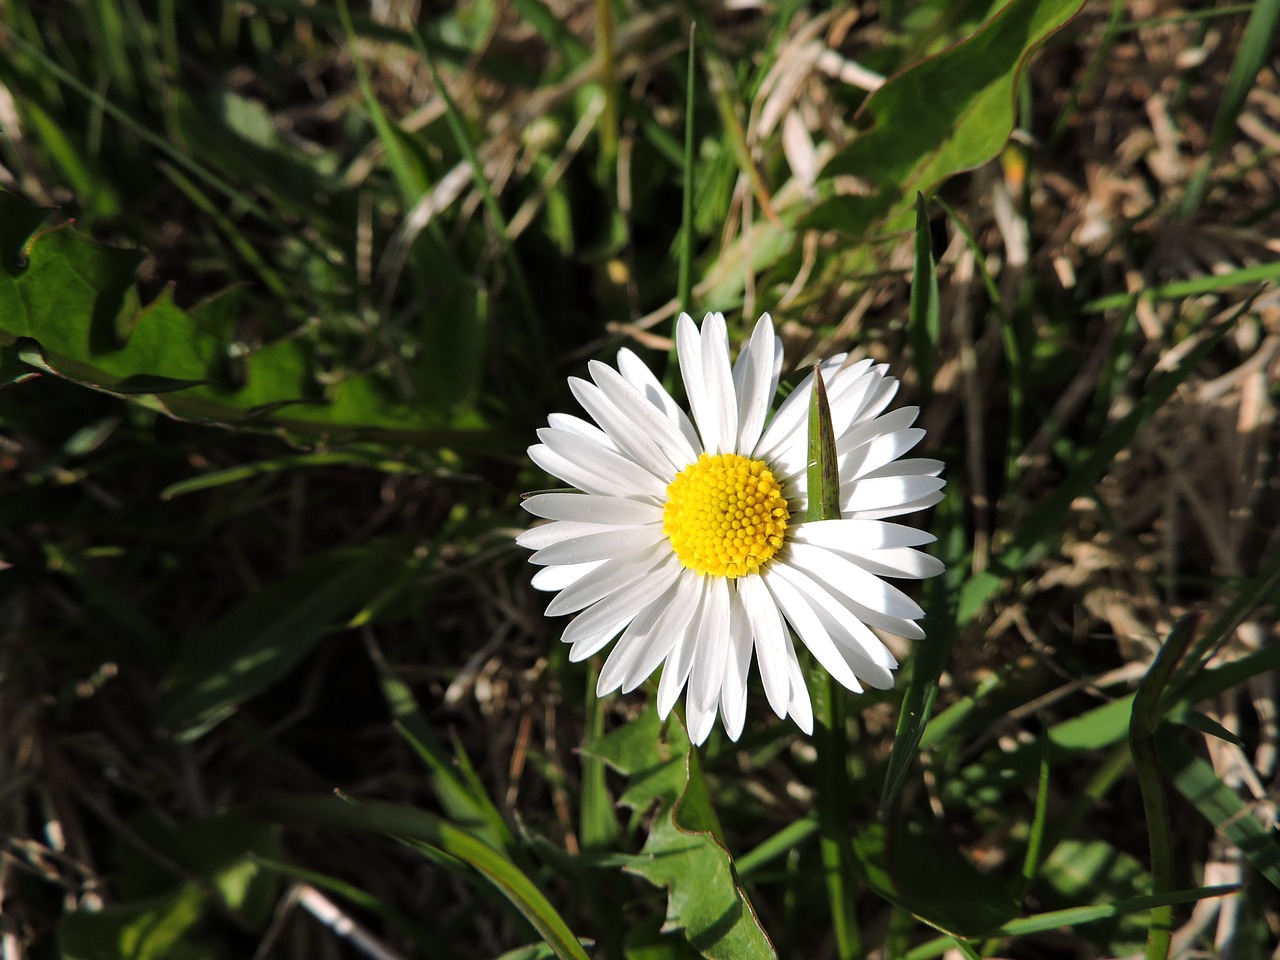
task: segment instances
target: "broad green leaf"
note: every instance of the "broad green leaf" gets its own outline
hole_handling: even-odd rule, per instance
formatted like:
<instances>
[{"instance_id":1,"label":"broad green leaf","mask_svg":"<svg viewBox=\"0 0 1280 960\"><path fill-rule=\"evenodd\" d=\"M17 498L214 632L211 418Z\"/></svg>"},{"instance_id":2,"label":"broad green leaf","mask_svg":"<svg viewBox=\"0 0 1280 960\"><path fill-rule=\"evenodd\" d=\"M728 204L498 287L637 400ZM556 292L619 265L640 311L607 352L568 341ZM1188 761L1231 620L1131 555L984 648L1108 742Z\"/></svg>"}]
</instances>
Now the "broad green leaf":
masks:
<instances>
[{"instance_id":1,"label":"broad green leaf","mask_svg":"<svg viewBox=\"0 0 1280 960\"><path fill-rule=\"evenodd\" d=\"M649 835L639 855L631 858L627 870L668 891L667 928L681 929L691 945L710 960L753 960L777 956L737 878L731 856L725 848L698 761L683 724L675 718L664 727L652 706L636 720L583 748L631 779L619 802L640 814L657 804Z\"/></svg>"},{"instance_id":2,"label":"broad green leaf","mask_svg":"<svg viewBox=\"0 0 1280 960\"><path fill-rule=\"evenodd\" d=\"M159 722L188 740L197 738L227 717L239 705L279 680L316 645L326 631L342 624L374 598L392 578L403 561L406 550L386 541L338 549L303 563L279 581L248 597L188 645L186 654L179 659L164 686L158 709Z\"/></svg>"},{"instance_id":3,"label":"broad green leaf","mask_svg":"<svg viewBox=\"0 0 1280 960\"><path fill-rule=\"evenodd\" d=\"M1179 736L1165 735L1159 737L1159 748L1167 768L1175 770L1172 776L1174 786L1209 822L1219 833L1237 847L1257 870L1275 887L1280 888L1280 843L1272 830L1265 826L1239 796L1219 778L1209 763L1192 753Z\"/></svg>"},{"instance_id":4,"label":"broad green leaf","mask_svg":"<svg viewBox=\"0 0 1280 960\"><path fill-rule=\"evenodd\" d=\"M122 957L131 960L212 960L216 955L212 948L189 942L187 938L194 935L203 914L206 897L196 883L189 883L173 893L143 901L109 906L99 911L78 910L63 917L58 926L59 955L65 960L115 960Z\"/></svg>"},{"instance_id":5,"label":"broad green leaf","mask_svg":"<svg viewBox=\"0 0 1280 960\"><path fill-rule=\"evenodd\" d=\"M871 187L867 196L831 198L810 214L809 224L860 234L891 215L904 211L904 200L919 192L928 193L953 174L976 167L995 157L1010 135L1015 121L1014 90L1033 53L1082 9L1084 0L1012 0L971 36L939 54L895 74L867 99L859 115L871 124L829 162L822 174L828 178L852 173ZM907 226L894 216L889 229Z\"/></svg>"},{"instance_id":6,"label":"broad green leaf","mask_svg":"<svg viewBox=\"0 0 1280 960\"><path fill-rule=\"evenodd\" d=\"M284 822L299 823L398 837L416 846L425 846L472 867L516 907L561 960L588 960L588 956L567 924L538 888L514 863L476 836L454 824L427 811L376 801L358 803L323 797L283 797L268 799L257 805L258 809Z\"/></svg>"},{"instance_id":7,"label":"broad green leaf","mask_svg":"<svg viewBox=\"0 0 1280 960\"><path fill-rule=\"evenodd\" d=\"M176 307L169 289L144 307L133 282L143 253L109 247L87 240L66 223L37 231L45 213L0 190L0 348L17 343L23 362L99 390L124 395L140 395L140 401L176 417L227 422L254 422L299 431L363 431L457 445L482 440L479 430L453 428L459 423L449 411L411 397L397 397L388 382L375 375L350 373L322 386L316 367L305 340L288 337L250 350L237 342L236 329L241 309L241 291L230 289L187 310Z\"/></svg>"},{"instance_id":8,"label":"broad green leaf","mask_svg":"<svg viewBox=\"0 0 1280 960\"><path fill-rule=\"evenodd\" d=\"M980 872L949 842L940 836L928 835L921 824L898 819L889 824L871 824L860 829L854 839L854 846L863 864L867 881L878 894L936 929L961 939L974 939L991 933L1016 915L1018 910L1011 893L996 876Z\"/></svg>"},{"instance_id":9,"label":"broad green leaf","mask_svg":"<svg viewBox=\"0 0 1280 960\"><path fill-rule=\"evenodd\" d=\"M1041 867L1040 877L1053 891L1040 898L1043 906L1080 905L1086 906L1111 903L1144 895L1150 888L1150 876L1144 866L1133 856L1100 839L1067 839L1060 841ZM1081 931L1087 936L1091 936L1099 946L1108 945L1113 949L1123 946L1126 954L1139 950L1145 937L1145 919L1120 914L1097 930Z\"/></svg>"},{"instance_id":10,"label":"broad green leaf","mask_svg":"<svg viewBox=\"0 0 1280 960\"><path fill-rule=\"evenodd\" d=\"M216 893L223 906L251 928L260 929L266 925L277 902L277 877L262 868L257 858L278 856L280 843L278 828L233 812L176 823L155 813L144 812L130 822L131 841L120 841L119 862L113 890L124 901L142 900L172 889L175 877L169 864L175 864L206 884L205 890ZM149 849L165 851L166 865L136 851L139 842Z\"/></svg>"}]
</instances>

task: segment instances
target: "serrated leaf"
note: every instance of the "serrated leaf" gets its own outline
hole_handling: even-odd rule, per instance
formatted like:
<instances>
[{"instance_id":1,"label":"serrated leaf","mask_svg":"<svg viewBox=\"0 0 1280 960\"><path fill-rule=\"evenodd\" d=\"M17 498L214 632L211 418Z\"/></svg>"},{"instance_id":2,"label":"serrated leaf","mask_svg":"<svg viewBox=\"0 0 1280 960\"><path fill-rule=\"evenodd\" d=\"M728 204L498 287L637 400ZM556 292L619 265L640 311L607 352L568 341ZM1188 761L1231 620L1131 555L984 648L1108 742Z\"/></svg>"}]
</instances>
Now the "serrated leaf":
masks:
<instances>
[{"instance_id":1,"label":"serrated leaf","mask_svg":"<svg viewBox=\"0 0 1280 960\"><path fill-rule=\"evenodd\" d=\"M133 281L143 253L100 245L78 234L68 222L38 232L37 228L47 214L0 190L0 349L21 342L23 355L35 366L90 387L121 395L140 395L145 403L175 417L223 422L256 422L302 432L365 431L455 445L482 442L483 434L474 423L459 419L445 402L423 403L437 391L423 384L418 396L398 396L387 381L373 374L346 374L322 386L310 346L301 338L286 338L250 350L236 340L242 292L234 287L183 311L168 288L144 307Z\"/></svg>"},{"instance_id":2,"label":"serrated leaf","mask_svg":"<svg viewBox=\"0 0 1280 960\"><path fill-rule=\"evenodd\" d=\"M891 218L890 230L908 226L896 215L909 213L903 201L919 191L927 193L953 174L982 165L997 154L1011 134L1015 120L1014 90L1034 51L1075 16L1083 6L1083 0L1012 0L972 35L939 54L913 65L892 77L868 98L859 115L872 123L830 161L823 172L824 179L852 173L871 186L868 195L835 197L815 209L808 223L860 235L881 220Z\"/></svg>"},{"instance_id":3,"label":"serrated leaf","mask_svg":"<svg viewBox=\"0 0 1280 960\"><path fill-rule=\"evenodd\" d=\"M632 723L582 748L632 779L619 802L638 812L659 806L643 848L626 869L669 891L665 929L681 929L693 948L712 960L753 960L777 956L737 878L732 858L725 847L695 751L681 722L673 718L664 729L652 706Z\"/></svg>"}]
</instances>

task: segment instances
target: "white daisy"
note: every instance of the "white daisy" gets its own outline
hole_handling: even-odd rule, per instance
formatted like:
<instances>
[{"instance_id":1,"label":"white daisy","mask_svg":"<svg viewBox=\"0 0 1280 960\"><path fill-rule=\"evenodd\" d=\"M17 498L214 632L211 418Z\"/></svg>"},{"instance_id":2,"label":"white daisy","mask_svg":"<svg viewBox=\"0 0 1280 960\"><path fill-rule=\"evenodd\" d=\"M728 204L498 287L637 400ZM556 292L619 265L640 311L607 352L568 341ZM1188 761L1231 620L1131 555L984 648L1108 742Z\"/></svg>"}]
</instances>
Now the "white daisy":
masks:
<instances>
[{"instance_id":1,"label":"white daisy","mask_svg":"<svg viewBox=\"0 0 1280 960\"><path fill-rule=\"evenodd\" d=\"M684 413L645 364L627 348L619 352L617 369L595 360L588 365L591 382L571 377L569 387L595 424L569 414L553 414L528 453L536 464L582 492L539 493L524 500L525 509L552 522L530 528L517 538L541 568L533 586L558 593L547 608L547 615L577 614L562 634L574 662L590 657L620 635L599 674L598 694L634 689L662 664L656 705L665 719L687 684L686 719L692 741L703 743L720 712L729 736L736 740L744 727L749 667L754 653L767 700L779 717L791 716L805 732L812 732L812 707L791 634L847 689L891 688L896 659L869 627L919 640L921 607L882 577L923 578L942 572L941 562L913 548L936 538L913 528L884 520L933 505L942 498L941 461L900 458L922 439L915 406L884 413L899 386L885 366L836 356L819 365L827 388L838 456L841 518L807 523L807 430L812 374L767 419L782 367L782 346L766 313L731 368L726 325L721 314L707 314L700 331L686 314L678 319L676 346L693 420Z\"/></svg>"}]
</instances>

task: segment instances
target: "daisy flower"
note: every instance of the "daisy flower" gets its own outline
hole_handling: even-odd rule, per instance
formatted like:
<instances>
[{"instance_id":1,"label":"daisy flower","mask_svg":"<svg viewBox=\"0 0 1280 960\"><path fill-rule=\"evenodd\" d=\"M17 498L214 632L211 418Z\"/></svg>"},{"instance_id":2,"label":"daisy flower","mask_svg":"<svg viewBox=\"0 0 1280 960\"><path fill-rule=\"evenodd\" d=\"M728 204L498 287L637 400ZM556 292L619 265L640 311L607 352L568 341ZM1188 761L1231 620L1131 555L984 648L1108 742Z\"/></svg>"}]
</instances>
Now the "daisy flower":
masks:
<instances>
[{"instance_id":1,"label":"daisy flower","mask_svg":"<svg viewBox=\"0 0 1280 960\"><path fill-rule=\"evenodd\" d=\"M782 366L782 346L766 313L732 365L725 322L721 314L707 314L700 329L683 313L677 321L677 357L692 416L681 409L642 360L627 348L619 351L617 369L595 360L589 364L590 381L571 377L570 389L594 423L570 414L552 414L528 454L537 465L581 492L540 492L523 501L526 511L551 521L523 532L517 539L541 568L532 580L535 588L558 592L546 610L549 616L577 614L562 633L574 662L590 657L618 638L599 673L598 692L631 691L662 665L656 705L665 719L687 685L686 720L692 741L702 744L720 713L729 736L737 740L744 726L750 665L754 655L769 707L811 734L813 714L793 635L834 678L851 691L891 688L897 660L871 629L920 640L922 608L883 577L925 578L943 571L940 561L915 549L935 537L885 519L922 509L942 499L941 461L900 458L922 439L915 406L885 412L899 385L883 366L838 355L819 364L828 393L839 469L840 519L806 522L810 374L769 418Z\"/></svg>"}]
</instances>

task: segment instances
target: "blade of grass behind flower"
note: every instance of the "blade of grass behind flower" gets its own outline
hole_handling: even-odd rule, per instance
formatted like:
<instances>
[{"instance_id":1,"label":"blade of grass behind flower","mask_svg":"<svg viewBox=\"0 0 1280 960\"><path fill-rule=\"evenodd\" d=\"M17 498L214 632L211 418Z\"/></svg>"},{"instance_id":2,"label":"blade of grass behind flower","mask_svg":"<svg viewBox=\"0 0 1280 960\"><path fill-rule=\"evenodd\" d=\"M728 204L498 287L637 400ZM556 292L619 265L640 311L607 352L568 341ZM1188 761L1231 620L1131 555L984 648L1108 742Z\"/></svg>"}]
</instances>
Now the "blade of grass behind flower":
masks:
<instances>
[{"instance_id":1,"label":"blade of grass behind flower","mask_svg":"<svg viewBox=\"0 0 1280 960\"><path fill-rule=\"evenodd\" d=\"M926 396L932 393L934 362L939 333L939 294L928 213L923 194L917 192L913 276L910 292L909 328L914 362L922 393Z\"/></svg>"},{"instance_id":2,"label":"blade of grass behind flower","mask_svg":"<svg viewBox=\"0 0 1280 960\"><path fill-rule=\"evenodd\" d=\"M1206 193L1209 173L1235 133L1238 119L1245 105L1247 96L1261 70L1271 55L1273 43L1280 20L1280 0L1256 0L1248 18L1212 128L1208 146L1184 196L1180 213L1187 217L1199 207Z\"/></svg>"},{"instance_id":3,"label":"blade of grass behind flower","mask_svg":"<svg viewBox=\"0 0 1280 960\"><path fill-rule=\"evenodd\" d=\"M931 717L938 691L939 680L945 667L956 632L956 601L963 574L967 537L964 527L964 511L959 488L952 485L935 514L935 523L940 532L938 541L940 554L947 568L945 573L926 582L924 587L926 616L925 621L929 626L927 638L917 643L908 663L909 678L900 708L897 727L887 764L878 815L883 820L896 801Z\"/></svg>"},{"instance_id":4,"label":"blade of grass behind flower","mask_svg":"<svg viewBox=\"0 0 1280 960\"><path fill-rule=\"evenodd\" d=\"M535 353L534 361L543 369L550 368L551 362L545 351L545 339L541 332L537 313L522 264L516 256L509 234L507 222L493 194L482 163L468 134L457 106L442 78L423 38L415 31L412 35L416 51L428 66L435 86L445 104L446 118L456 144L472 169L473 180L480 193L493 230L497 235L527 330L529 341Z\"/></svg>"},{"instance_id":5,"label":"blade of grass behind flower","mask_svg":"<svg viewBox=\"0 0 1280 960\"><path fill-rule=\"evenodd\" d=\"M1156 725L1162 717L1161 700L1176 667L1191 645L1199 617L1185 616L1174 626L1142 680L1135 695L1129 727L1129 742L1141 791L1149 844L1153 896L1171 892L1174 872L1172 830L1157 746L1154 737ZM1147 960L1162 960L1168 956L1172 937L1173 913L1170 904L1152 908L1148 929L1146 951Z\"/></svg>"},{"instance_id":6,"label":"blade of grass behind flower","mask_svg":"<svg viewBox=\"0 0 1280 960\"><path fill-rule=\"evenodd\" d=\"M423 713L410 688L392 669L371 632L364 630L365 647L379 678L379 684L397 731L417 754L427 769L431 788L446 813L455 821L465 826L490 845L512 857L519 857L520 848L508 826L483 789L476 787L474 779L465 776L471 766L459 749L455 749L456 768Z\"/></svg>"},{"instance_id":7,"label":"blade of grass behind flower","mask_svg":"<svg viewBox=\"0 0 1280 960\"><path fill-rule=\"evenodd\" d=\"M285 796L262 801L257 809L283 822L335 828L397 837L420 849L424 847L467 864L494 886L527 920L561 960L590 960L568 925L534 883L515 864L482 840L457 825L426 811L378 801L349 802L323 797Z\"/></svg>"},{"instance_id":8,"label":"blade of grass behind flower","mask_svg":"<svg viewBox=\"0 0 1280 960\"><path fill-rule=\"evenodd\" d=\"M693 213L693 181L695 114L696 40L696 24L691 24L689 30L688 53L686 75L685 121L682 166L682 217L679 250L679 264L677 297L680 309L686 312L692 311L691 288L694 220ZM673 345L670 366L674 366L675 358Z\"/></svg>"},{"instance_id":9,"label":"blade of grass behind flower","mask_svg":"<svg viewBox=\"0 0 1280 960\"><path fill-rule=\"evenodd\" d=\"M1097 441L1092 450L1024 522L1008 547L1001 553L999 565L970 579L961 592L957 621L962 625L975 618L1000 588L1005 578L1034 561L1057 541L1056 535L1075 498L1089 494L1117 454L1218 344L1250 306L1251 299L1241 305L1234 314L1207 333L1196 346L1183 356L1177 366L1156 376L1134 408Z\"/></svg>"},{"instance_id":10,"label":"blade of grass behind flower","mask_svg":"<svg viewBox=\"0 0 1280 960\"><path fill-rule=\"evenodd\" d=\"M819 789L817 801L821 854L838 956L843 960L850 960L862 953L854 896L855 878L845 805L848 794L848 754L843 687L821 670L814 689L815 743L817 754ZM807 505L806 523L840 518L838 460L829 404L820 367L815 366L808 415Z\"/></svg>"}]
</instances>

